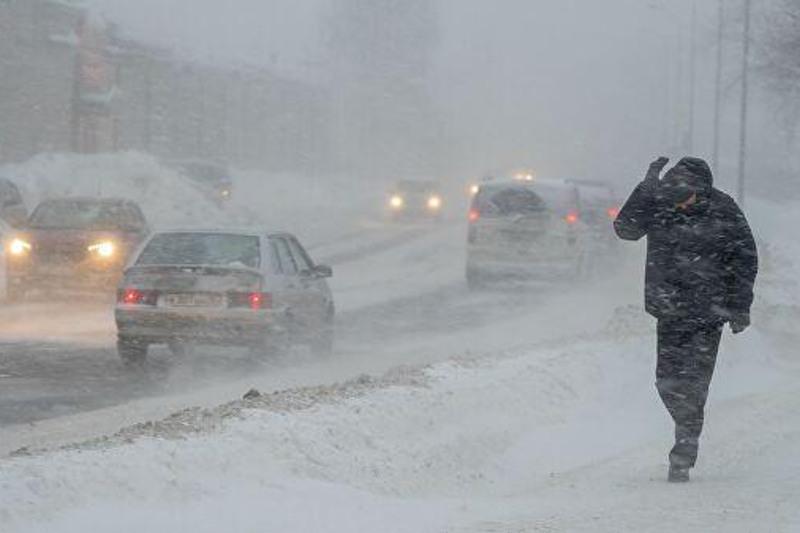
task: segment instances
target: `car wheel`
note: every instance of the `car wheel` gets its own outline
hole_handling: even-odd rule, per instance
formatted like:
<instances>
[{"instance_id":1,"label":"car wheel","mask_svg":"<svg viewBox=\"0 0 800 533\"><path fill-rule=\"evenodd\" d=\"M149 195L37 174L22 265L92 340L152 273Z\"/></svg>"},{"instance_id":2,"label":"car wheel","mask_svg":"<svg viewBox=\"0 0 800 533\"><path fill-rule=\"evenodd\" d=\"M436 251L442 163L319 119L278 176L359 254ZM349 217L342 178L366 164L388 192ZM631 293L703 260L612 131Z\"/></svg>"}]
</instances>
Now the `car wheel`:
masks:
<instances>
[{"instance_id":1,"label":"car wheel","mask_svg":"<svg viewBox=\"0 0 800 533\"><path fill-rule=\"evenodd\" d=\"M334 342L335 336L333 327L328 325L317 330L311 333L309 345L313 354L316 356L328 356L332 354L334 346Z\"/></svg>"},{"instance_id":2,"label":"car wheel","mask_svg":"<svg viewBox=\"0 0 800 533\"><path fill-rule=\"evenodd\" d=\"M466 272L466 277L467 285L470 290L478 290L484 288L486 284L485 276L473 267L467 267Z\"/></svg>"},{"instance_id":3,"label":"car wheel","mask_svg":"<svg viewBox=\"0 0 800 533\"><path fill-rule=\"evenodd\" d=\"M126 365L142 365L146 361L148 350L148 345L147 343L137 339L124 337L119 337L117 343L117 351L119 356Z\"/></svg>"},{"instance_id":4,"label":"car wheel","mask_svg":"<svg viewBox=\"0 0 800 533\"><path fill-rule=\"evenodd\" d=\"M590 280L592 277L594 268L588 253L583 252L578 256L574 276L577 281Z\"/></svg>"},{"instance_id":5,"label":"car wheel","mask_svg":"<svg viewBox=\"0 0 800 533\"><path fill-rule=\"evenodd\" d=\"M185 357L190 353L191 349L191 345L181 341L175 340L167 342L168 347L173 356L178 357Z\"/></svg>"},{"instance_id":6,"label":"car wheel","mask_svg":"<svg viewBox=\"0 0 800 533\"><path fill-rule=\"evenodd\" d=\"M276 358L281 356L287 352L290 345L289 334L285 331L273 331L259 342L248 347L248 351L251 357L257 359Z\"/></svg>"}]
</instances>

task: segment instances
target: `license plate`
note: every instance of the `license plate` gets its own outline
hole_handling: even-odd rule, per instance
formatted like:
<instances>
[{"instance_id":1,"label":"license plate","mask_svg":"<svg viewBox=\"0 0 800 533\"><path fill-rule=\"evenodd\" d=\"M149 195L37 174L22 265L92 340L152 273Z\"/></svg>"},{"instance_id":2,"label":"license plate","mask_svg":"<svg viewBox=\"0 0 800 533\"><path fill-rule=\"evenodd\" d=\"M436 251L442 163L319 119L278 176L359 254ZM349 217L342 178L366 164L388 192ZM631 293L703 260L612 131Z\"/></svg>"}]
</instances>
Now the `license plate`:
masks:
<instances>
[{"instance_id":1,"label":"license plate","mask_svg":"<svg viewBox=\"0 0 800 533\"><path fill-rule=\"evenodd\" d=\"M502 238L507 242L512 243L528 243L541 240L544 235L544 230L503 230L501 233Z\"/></svg>"},{"instance_id":2,"label":"license plate","mask_svg":"<svg viewBox=\"0 0 800 533\"><path fill-rule=\"evenodd\" d=\"M222 296L217 294L197 293L186 293L184 294L168 294L163 296L163 304L168 307L218 307L222 305Z\"/></svg>"},{"instance_id":3,"label":"license plate","mask_svg":"<svg viewBox=\"0 0 800 533\"><path fill-rule=\"evenodd\" d=\"M77 270L73 267L68 265L58 264L48 264L44 265L40 264L37 269L39 274L53 276L53 277L60 276L74 275Z\"/></svg>"}]
</instances>

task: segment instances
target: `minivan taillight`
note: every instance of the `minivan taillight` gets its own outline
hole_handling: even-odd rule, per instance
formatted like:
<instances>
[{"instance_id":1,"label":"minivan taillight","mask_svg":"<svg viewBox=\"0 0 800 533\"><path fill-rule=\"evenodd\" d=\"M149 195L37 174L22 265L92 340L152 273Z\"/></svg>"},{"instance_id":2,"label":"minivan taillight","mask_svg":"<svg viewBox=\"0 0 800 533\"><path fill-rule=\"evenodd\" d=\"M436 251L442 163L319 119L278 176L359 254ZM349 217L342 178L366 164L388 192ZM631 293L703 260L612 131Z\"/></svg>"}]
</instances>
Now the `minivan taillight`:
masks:
<instances>
[{"instance_id":1,"label":"minivan taillight","mask_svg":"<svg viewBox=\"0 0 800 533\"><path fill-rule=\"evenodd\" d=\"M272 306L272 297L271 293L261 292L237 292L228 294L228 304L229 308L248 308L254 310L270 309Z\"/></svg>"},{"instance_id":2,"label":"minivan taillight","mask_svg":"<svg viewBox=\"0 0 800 533\"><path fill-rule=\"evenodd\" d=\"M117 302L126 305L144 305L155 306L157 303L158 293L155 291L150 291L131 288L118 289Z\"/></svg>"}]
</instances>

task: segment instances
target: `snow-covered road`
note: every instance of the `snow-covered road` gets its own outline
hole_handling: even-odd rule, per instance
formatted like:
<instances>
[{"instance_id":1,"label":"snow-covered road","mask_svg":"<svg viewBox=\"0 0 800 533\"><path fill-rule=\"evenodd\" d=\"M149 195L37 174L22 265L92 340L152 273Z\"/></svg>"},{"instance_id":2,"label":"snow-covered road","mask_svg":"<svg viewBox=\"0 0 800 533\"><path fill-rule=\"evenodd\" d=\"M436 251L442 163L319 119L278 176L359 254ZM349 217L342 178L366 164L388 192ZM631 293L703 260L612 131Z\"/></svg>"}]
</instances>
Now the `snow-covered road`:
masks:
<instances>
[{"instance_id":1,"label":"snow-covered road","mask_svg":"<svg viewBox=\"0 0 800 533\"><path fill-rule=\"evenodd\" d=\"M255 386L267 390L346 379L364 372L380 373L400 364L418 364L436 361L470 350L501 350L520 343L557 339L593 332L605 326L618 304L638 300L638 288L625 285L623 276L569 289L565 286L535 287L524 293L508 291L469 293L463 281L463 226L455 224L434 228L381 228L382 239L372 236L374 242L400 241L391 247L377 247L376 251L337 263L333 285L339 309L336 354L329 360L316 360L300 353L265 367L255 366L237 350L199 349L191 358L176 361L166 349L156 349L146 375L131 374L117 359L114 347L114 328L107 302L83 302L80 306L38 303L3 309L9 318L0 330L4 342L0 398L0 454L25 446L49 445L113 431L146 417L160 417L188 405L213 405L240 393L240 387ZM346 243L339 254L343 257L351 245ZM613 300L603 295L615 293Z\"/></svg>"}]
</instances>

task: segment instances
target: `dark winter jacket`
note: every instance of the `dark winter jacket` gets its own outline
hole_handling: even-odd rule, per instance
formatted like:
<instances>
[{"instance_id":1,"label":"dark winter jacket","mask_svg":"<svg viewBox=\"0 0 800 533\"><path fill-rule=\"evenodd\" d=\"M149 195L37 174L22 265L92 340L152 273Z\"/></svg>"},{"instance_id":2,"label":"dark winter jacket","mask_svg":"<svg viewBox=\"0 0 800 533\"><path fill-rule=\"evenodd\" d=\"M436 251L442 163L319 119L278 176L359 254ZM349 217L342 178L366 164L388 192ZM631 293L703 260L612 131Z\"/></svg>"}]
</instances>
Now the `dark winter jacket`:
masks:
<instances>
[{"instance_id":1,"label":"dark winter jacket","mask_svg":"<svg viewBox=\"0 0 800 533\"><path fill-rule=\"evenodd\" d=\"M681 318L725 321L748 314L753 298L753 287L758 267L756 245L745 217L733 199L713 186L711 171L703 160L685 157L659 181L657 171L649 173L647 178L637 186L623 207L614 223L616 233L621 239L634 240L647 236L647 260L645 286L646 310L657 318ZM696 192L699 201L684 211L677 208L676 203L684 201Z\"/></svg>"}]
</instances>

